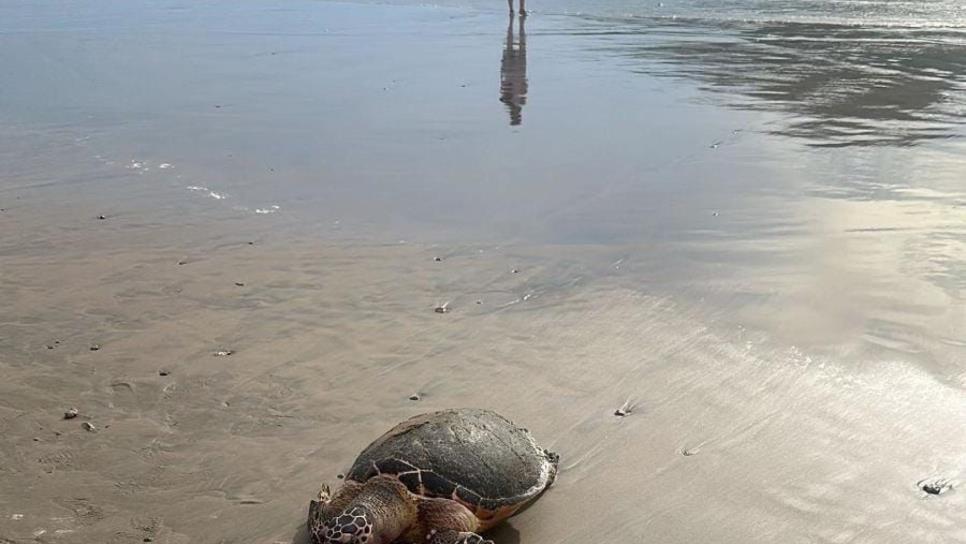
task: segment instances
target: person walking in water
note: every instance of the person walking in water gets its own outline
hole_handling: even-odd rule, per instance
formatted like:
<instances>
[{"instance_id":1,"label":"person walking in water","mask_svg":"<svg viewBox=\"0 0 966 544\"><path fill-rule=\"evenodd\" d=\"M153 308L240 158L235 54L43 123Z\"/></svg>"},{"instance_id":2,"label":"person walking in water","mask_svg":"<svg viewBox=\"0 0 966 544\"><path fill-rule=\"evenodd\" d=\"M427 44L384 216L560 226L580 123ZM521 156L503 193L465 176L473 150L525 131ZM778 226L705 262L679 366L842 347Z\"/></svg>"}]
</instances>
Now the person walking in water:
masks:
<instances>
[{"instance_id":1,"label":"person walking in water","mask_svg":"<svg viewBox=\"0 0 966 544\"><path fill-rule=\"evenodd\" d=\"M519 29L516 42L514 38L514 17L511 15L507 30L507 34L501 64L500 101L506 105L509 112L511 126L516 126L522 124L522 108L526 104L528 88L527 71L525 20L523 13L523 0L520 0L521 14L519 21Z\"/></svg>"},{"instance_id":2,"label":"person walking in water","mask_svg":"<svg viewBox=\"0 0 966 544\"><path fill-rule=\"evenodd\" d=\"M526 15L525 4L525 0L519 0L519 13L522 17ZM513 0L508 0L510 14L514 14L514 9Z\"/></svg>"}]
</instances>

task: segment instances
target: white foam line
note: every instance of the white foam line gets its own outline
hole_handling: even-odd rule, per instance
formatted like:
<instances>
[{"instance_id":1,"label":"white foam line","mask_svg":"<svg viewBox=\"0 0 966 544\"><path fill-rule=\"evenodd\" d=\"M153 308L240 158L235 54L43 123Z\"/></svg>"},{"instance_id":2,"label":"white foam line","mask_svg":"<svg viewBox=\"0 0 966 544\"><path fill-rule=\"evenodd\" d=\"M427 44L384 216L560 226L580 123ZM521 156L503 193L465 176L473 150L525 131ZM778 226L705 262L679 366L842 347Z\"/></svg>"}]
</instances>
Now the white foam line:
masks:
<instances>
[{"instance_id":1,"label":"white foam line","mask_svg":"<svg viewBox=\"0 0 966 544\"><path fill-rule=\"evenodd\" d=\"M259 208L255 210L255 214L267 214L276 213L281 207L277 205L273 205L268 208Z\"/></svg>"}]
</instances>

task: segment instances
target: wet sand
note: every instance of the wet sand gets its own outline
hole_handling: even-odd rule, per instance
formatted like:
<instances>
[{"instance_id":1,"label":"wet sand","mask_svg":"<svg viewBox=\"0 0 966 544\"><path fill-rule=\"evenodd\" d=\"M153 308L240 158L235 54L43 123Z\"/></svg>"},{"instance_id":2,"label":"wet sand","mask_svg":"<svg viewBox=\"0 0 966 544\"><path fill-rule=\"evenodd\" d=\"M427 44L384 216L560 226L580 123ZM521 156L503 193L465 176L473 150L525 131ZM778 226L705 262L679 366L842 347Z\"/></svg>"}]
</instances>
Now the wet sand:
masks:
<instances>
[{"instance_id":1,"label":"wet sand","mask_svg":"<svg viewBox=\"0 0 966 544\"><path fill-rule=\"evenodd\" d=\"M525 59L502 13L454 9L315 3L277 9L251 2L225 13L210 6L151 8L132 21L123 10L67 13L72 21L7 17L0 46L41 60L29 74L21 60L3 60L25 77L5 90L0 158L0 542L304 542L305 507L323 481L335 485L361 448L400 419L434 409L472 405L494 409L529 428L538 440L561 455L561 471L553 488L533 506L491 534L498 544L595 542L966 542L961 486L966 458L965 196L959 181L962 144L955 137L887 148L858 137L845 147L812 145L842 139L801 132L788 110L733 107L748 96L673 71L680 47L647 65L662 47L627 48L639 34L596 35L598 23L537 14L528 19ZM954 490L934 497L916 486L927 478L949 479ZM58 83L31 99L27 85L47 80ZM104 80L125 65L138 77ZM75 84L69 100L57 99L64 83Z\"/></svg>"}]
</instances>

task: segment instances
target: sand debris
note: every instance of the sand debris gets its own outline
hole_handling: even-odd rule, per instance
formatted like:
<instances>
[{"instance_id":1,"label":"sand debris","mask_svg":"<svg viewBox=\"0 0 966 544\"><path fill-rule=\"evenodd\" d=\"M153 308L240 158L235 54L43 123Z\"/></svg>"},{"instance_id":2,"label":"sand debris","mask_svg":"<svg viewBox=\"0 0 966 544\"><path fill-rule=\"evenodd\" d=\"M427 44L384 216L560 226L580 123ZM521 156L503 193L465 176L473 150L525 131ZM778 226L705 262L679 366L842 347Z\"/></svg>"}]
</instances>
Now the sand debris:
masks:
<instances>
[{"instance_id":1,"label":"sand debris","mask_svg":"<svg viewBox=\"0 0 966 544\"><path fill-rule=\"evenodd\" d=\"M953 486L949 480L942 478L928 478L917 483L917 487L924 492L931 495L941 495L951 490Z\"/></svg>"},{"instance_id":2,"label":"sand debris","mask_svg":"<svg viewBox=\"0 0 966 544\"><path fill-rule=\"evenodd\" d=\"M213 356L216 356L223 357L232 355L234 352L231 350L220 350L213 352Z\"/></svg>"},{"instance_id":3,"label":"sand debris","mask_svg":"<svg viewBox=\"0 0 966 544\"><path fill-rule=\"evenodd\" d=\"M449 305L448 307L449 303L448 301L441 304L439 305L433 310L437 313L441 314L448 313L450 310Z\"/></svg>"},{"instance_id":4,"label":"sand debris","mask_svg":"<svg viewBox=\"0 0 966 544\"><path fill-rule=\"evenodd\" d=\"M414 393L407 398L412 401L417 401L421 400L421 396L417 393Z\"/></svg>"},{"instance_id":5,"label":"sand debris","mask_svg":"<svg viewBox=\"0 0 966 544\"><path fill-rule=\"evenodd\" d=\"M83 421L82 426L86 431L91 432L95 432L97 431L97 427L93 424L89 422L84 422Z\"/></svg>"},{"instance_id":6,"label":"sand debris","mask_svg":"<svg viewBox=\"0 0 966 544\"><path fill-rule=\"evenodd\" d=\"M92 344L89 349L91 351L99 351L101 348L102 347L98 344Z\"/></svg>"}]
</instances>

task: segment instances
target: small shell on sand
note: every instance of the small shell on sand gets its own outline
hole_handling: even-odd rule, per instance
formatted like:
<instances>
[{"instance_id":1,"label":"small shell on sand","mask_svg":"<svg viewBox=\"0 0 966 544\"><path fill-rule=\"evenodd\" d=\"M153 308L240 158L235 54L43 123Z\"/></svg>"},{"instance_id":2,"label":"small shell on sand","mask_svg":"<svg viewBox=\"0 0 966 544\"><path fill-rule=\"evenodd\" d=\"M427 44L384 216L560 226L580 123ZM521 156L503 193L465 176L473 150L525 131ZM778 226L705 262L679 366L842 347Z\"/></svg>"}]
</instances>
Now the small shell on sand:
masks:
<instances>
[{"instance_id":1,"label":"small shell on sand","mask_svg":"<svg viewBox=\"0 0 966 544\"><path fill-rule=\"evenodd\" d=\"M951 490L953 486L949 480L942 478L928 478L917 483L917 487L924 492L931 495L941 495Z\"/></svg>"},{"instance_id":2,"label":"small shell on sand","mask_svg":"<svg viewBox=\"0 0 966 544\"><path fill-rule=\"evenodd\" d=\"M409 400L414 401L418 401L422 398L421 397L419 394L415 393L408 397Z\"/></svg>"},{"instance_id":3,"label":"small shell on sand","mask_svg":"<svg viewBox=\"0 0 966 544\"><path fill-rule=\"evenodd\" d=\"M614 415L620 417L624 417L628 415L632 412L632 408L630 400L626 400L620 407L614 411Z\"/></svg>"},{"instance_id":4,"label":"small shell on sand","mask_svg":"<svg viewBox=\"0 0 966 544\"><path fill-rule=\"evenodd\" d=\"M71 408L64 412L64 419L71 419L75 418L79 415L79 411L75 408Z\"/></svg>"},{"instance_id":5,"label":"small shell on sand","mask_svg":"<svg viewBox=\"0 0 966 544\"><path fill-rule=\"evenodd\" d=\"M82 426L86 431L91 432L96 432L97 430L96 426L89 422L84 422L83 421Z\"/></svg>"}]
</instances>

